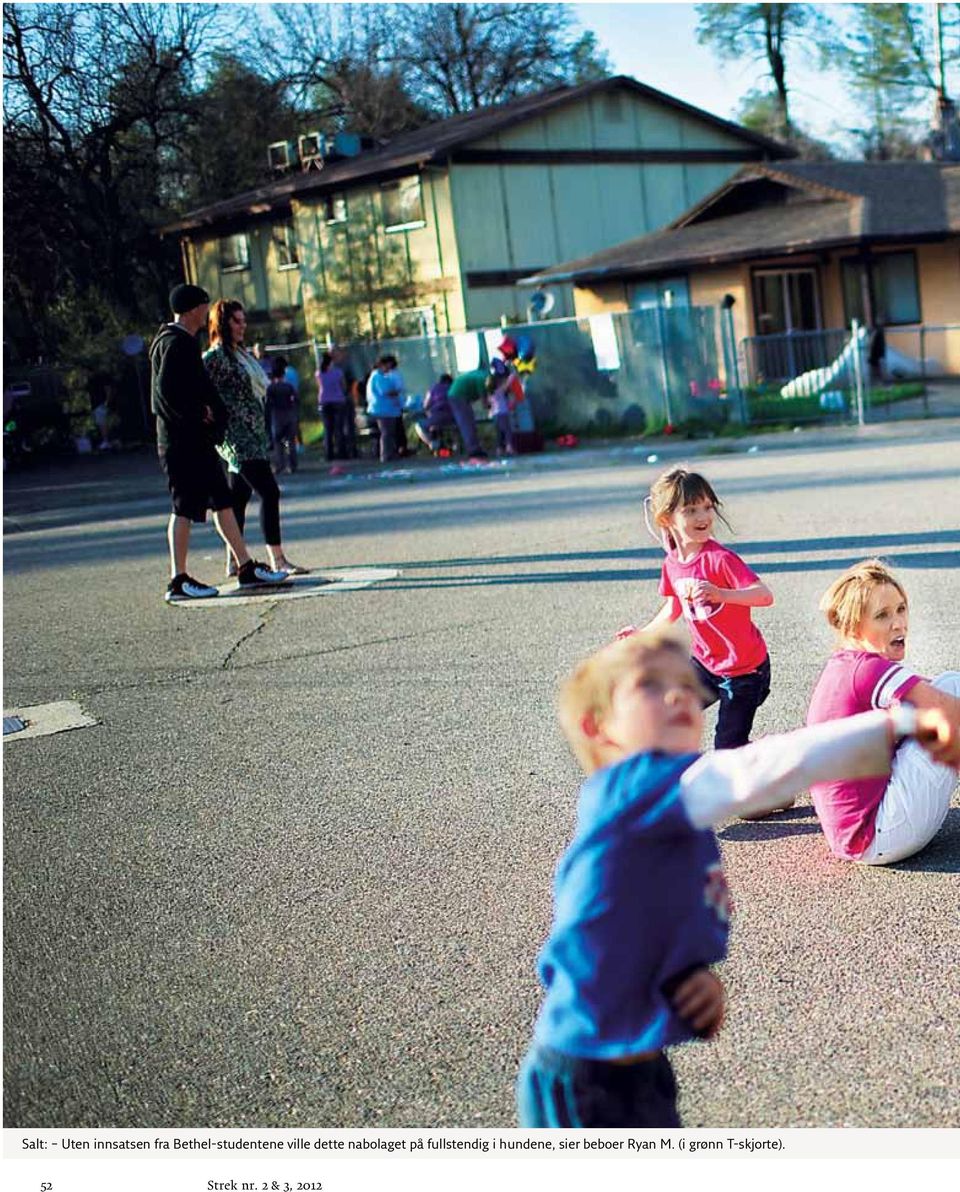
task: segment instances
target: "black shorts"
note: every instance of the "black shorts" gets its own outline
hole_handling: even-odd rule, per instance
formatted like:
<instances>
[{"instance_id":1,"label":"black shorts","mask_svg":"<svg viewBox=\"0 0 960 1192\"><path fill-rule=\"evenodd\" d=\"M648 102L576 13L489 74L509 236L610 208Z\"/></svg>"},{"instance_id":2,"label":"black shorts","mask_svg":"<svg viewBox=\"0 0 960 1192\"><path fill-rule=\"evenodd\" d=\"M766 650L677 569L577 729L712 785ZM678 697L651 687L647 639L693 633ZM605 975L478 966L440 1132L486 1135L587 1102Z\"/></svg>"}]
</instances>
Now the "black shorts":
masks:
<instances>
[{"instance_id":1,"label":"black shorts","mask_svg":"<svg viewBox=\"0 0 960 1192\"><path fill-rule=\"evenodd\" d=\"M172 444L158 451L161 465L166 475L171 496L174 514L187 518L194 522L205 522L208 509L218 511L232 507L232 497L222 462L212 446Z\"/></svg>"}]
</instances>

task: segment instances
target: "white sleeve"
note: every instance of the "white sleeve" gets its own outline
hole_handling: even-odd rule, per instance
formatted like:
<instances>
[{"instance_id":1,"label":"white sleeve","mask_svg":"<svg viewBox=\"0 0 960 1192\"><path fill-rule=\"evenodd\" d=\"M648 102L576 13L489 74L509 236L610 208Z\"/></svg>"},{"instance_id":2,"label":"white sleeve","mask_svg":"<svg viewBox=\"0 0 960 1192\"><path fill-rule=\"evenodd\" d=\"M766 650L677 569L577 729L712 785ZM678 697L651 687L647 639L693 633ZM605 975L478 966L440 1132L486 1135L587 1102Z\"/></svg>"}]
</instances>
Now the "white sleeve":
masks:
<instances>
[{"instance_id":1,"label":"white sleeve","mask_svg":"<svg viewBox=\"0 0 960 1192\"><path fill-rule=\"evenodd\" d=\"M767 811L816 782L888 775L891 762L890 717L886 712L874 711L766 738L737 749L717 751L700 757L680 778L681 798L690 821L698 828L706 828L729 816Z\"/></svg>"}]
</instances>

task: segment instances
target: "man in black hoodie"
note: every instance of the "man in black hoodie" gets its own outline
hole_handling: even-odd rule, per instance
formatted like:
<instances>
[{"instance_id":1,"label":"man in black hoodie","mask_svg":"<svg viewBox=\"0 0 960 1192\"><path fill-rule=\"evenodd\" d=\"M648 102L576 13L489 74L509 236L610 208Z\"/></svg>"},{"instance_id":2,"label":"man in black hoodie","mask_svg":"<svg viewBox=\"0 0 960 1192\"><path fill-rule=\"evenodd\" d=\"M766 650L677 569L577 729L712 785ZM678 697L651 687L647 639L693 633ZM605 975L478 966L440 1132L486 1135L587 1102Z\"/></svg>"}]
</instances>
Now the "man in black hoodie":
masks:
<instances>
[{"instance_id":1,"label":"man in black hoodie","mask_svg":"<svg viewBox=\"0 0 960 1192\"><path fill-rule=\"evenodd\" d=\"M200 287L181 283L170 292L170 305L175 318L161 327L150 348L152 409L156 416L159 459L167 477L173 505L168 531L172 578L164 596L168 603L217 596L217 588L197 582L185 571L192 523L205 521L208 508L212 510L215 527L238 561L238 586L245 587L282 583L287 577L286 572L275 572L251 558L236 521L231 495L215 445L223 439L228 413L205 369L196 336L206 322L210 296Z\"/></svg>"}]
</instances>

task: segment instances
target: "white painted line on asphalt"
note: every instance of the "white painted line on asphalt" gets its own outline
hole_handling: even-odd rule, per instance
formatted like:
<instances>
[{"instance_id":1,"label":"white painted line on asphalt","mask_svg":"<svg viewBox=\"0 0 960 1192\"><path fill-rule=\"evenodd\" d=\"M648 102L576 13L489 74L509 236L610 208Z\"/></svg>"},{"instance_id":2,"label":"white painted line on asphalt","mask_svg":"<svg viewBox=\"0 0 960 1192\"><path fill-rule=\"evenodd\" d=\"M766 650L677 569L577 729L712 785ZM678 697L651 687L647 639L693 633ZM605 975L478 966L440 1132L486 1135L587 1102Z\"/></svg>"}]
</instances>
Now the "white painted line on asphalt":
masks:
<instances>
[{"instance_id":1,"label":"white painted line on asphalt","mask_svg":"<svg viewBox=\"0 0 960 1192\"><path fill-rule=\"evenodd\" d=\"M33 737L44 736L79 728L97 725L99 721L85 713L76 701L58 701L46 704L4 709L4 717L15 716L26 722L26 728L4 738L5 744Z\"/></svg>"},{"instance_id":2,"label":"white painted line on asphalt","mask_svg":"<svg viewBox=\"0 0 960 1192\"><path fill-rule=\"evenodd\" d=\"M302 576L292 576L281 586L259 588L252 592L242 592L235 586L220 588L220 596L203 599L174 602L170 607L195 609L235 607L254 604L304 599L358 590L369 587L376 583L396 578L400 573L399 569L376 568L357 568L349 570ZM317 583L320 578L333 581L326 583Z\"/></svg>"}]
</instances>

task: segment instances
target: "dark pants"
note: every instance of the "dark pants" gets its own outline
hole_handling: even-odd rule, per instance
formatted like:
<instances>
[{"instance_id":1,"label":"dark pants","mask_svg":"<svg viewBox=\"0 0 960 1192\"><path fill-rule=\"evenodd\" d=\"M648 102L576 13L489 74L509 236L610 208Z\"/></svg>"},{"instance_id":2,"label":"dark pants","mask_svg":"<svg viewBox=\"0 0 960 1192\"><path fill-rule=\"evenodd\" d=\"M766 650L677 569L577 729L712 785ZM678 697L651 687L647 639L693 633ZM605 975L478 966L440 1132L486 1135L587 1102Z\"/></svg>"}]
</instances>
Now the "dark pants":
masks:
<instances>
[{"instance_id":1,"label":"dark pants","mask_svg":"<svg viewBox=\"0 0 960 1192\"><path fill-rule=\"evenodd\" d=\"M279 490L268 460L259 459L243 461L240 473L229 473L233 508L241 534L244 530L246 508L252 492L256 491L260 498L260 522L265 543L270 546L278 546L281 542L279 507Z\"/></svg>"},{"instance_id":2,"label":"dark pants","mask_svg":"<svg viewBox=\"0 0 960 1192\"><path fill-rule=\"evenodd\" d=\"M279 470L286 466L292 475L297 469L297 441L299 429L299 422L296 411L286 413L276 413L272 421L271 434L276 456L276 465Z\"/></svg>"},{"instance_id":3,"label":"dark pants","mask_svg":"<svg viewBox=\"0 0 960 1192\"><path fill-rule=\"evenodd\" d=\"M497 446L499 451L505 451L511 455L514 451L514 442L511 421L511 416L509 412L494 414L494 419L497 437Z\"/></svg>"},{"instance_id":4,"label":"dark pants","mask_svg":"<svg viewBox=\"0 0 960 1192\"><path fill-rule=\"evenodd\" d=\"M620 1064L574 1057L534 1043L523 1063L517 1083L518 1124L524 1128L679 1128L681 1124L676 1105L677 1088L673 1072L666 1055L632 1064Z\"/></svg>"},{"instance_id":5,"label":"dark pants","mask_svg":"<svg viewBox=\"0 0 960 1192\"><path fill-rule=\"evenodd\" d=\"M397 458L399 451L399 444L402 431L402 417L376 417L380 433L380 443L379 450L381 463Z\"/></svg>"},{"instance_id":6,"label":"dark pants","mask_svg":"<svg viewBox=\"0 0 960 1192\"><path fill-rule=\"evenodd\" d=\"M348 414L347 404L343 403L326 403L321 405L321 412L324 428L324 436L325 458L329 462L335 459L343 459L347 458L346 441L346 422Z\"/></svg>"},{"instance_id":7,"label":"dark pants","mask_svg":"<svg viewBox=\"0 0 960 1192\"><path fill-rule=\"evenodd\" d=\"M768 657L754 672L731 678L722 678L711 673L694 658L693 666L709 697L703 706L708 707L719 700L720 704L714 742L716 749L736 748L748 743L756 711L765 702L770 690L770 662Z\"/></svg>"},{"instance_id":8,"label":"dark pants","mask_svg":"<svg viewBox=\"0 0 960 1192\"><path fill-rule=\"evenodd\" d=\"M359 457L356 416L356 409L352 401L348 400L344 415L344 432L345 456L349 459L354 459Z\"/></svg>"}]
</instances>

